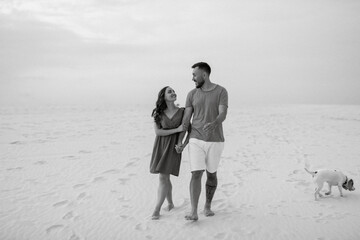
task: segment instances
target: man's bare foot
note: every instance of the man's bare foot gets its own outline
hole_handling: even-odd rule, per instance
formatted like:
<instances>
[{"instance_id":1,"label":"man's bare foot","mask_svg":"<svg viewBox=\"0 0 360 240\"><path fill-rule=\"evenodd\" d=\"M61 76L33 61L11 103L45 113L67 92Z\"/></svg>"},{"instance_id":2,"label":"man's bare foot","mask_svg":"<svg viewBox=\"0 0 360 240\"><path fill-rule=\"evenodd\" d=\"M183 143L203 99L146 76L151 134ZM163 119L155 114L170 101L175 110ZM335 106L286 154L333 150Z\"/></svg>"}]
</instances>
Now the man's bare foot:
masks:
<instances>
[{"instance_id":1,"label":"man's bare foot","mask_svg":"<svg viewBox=\"0 0 360 240\"><path fill-rule=\"evenodd\" d=\"M151 218L153 220L159 220L160 216L160 212L158 211L154 211L154 212Z\"/></svg>"},{"instance_id":2,"label":"man's bare foot","mask_svg":"<svg viewBox=\"0 0 360 240\"><path fill-rule=\"evenodd\" d=\"M192 214L190 213L186 215L185 218L187 220L193 221L197 221L198 219L198 215L196 214Z\"/></svg>"},{"instance_id":3,"label":"man's bare foot","mask_svg":"<svg viewBox=\"0 0 360 240\"><path fill-rule=\"evenodd\" d=\"M167 207L164 207L164 210L169 211L170 211L174 208L174 204L172 202L171 204L169 203Z\"/></svg>"},{"instance_id":4,"label":"man's bare foot","mask_svg":"<svg viewBox=\"0 0 360 240\"><path fill-rule=\"evenodd\" d=\"M204 215L208 217L213 216L216 214L209 208L205 208L204 211Z\"/></svg>"}]
</instances>

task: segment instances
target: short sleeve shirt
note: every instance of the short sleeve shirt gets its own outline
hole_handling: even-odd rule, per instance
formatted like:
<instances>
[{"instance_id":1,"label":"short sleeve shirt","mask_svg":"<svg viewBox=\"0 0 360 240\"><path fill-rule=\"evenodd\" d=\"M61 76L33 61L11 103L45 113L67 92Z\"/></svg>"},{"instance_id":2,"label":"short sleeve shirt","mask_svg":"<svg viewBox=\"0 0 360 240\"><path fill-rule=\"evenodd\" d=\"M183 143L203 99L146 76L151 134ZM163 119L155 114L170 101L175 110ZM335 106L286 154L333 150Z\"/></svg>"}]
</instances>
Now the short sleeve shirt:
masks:
<instances>
[{"instance_id":1,"label":"short sleeve shirt","mask_svg":"<svg viewBox=\"0 0 360 240\"><path fill-rule=\"evenodd\" d=\"M228 107L228 94L225 88L217 84L216 87L210 91L204 91L198 88L193 89L187 96L186 103L185 107L193 107L193 115L191 128L190 138L194 138L208 142L225 142L222 124L219 124L215 130L211 134L206 134L203 130L204 125L207 123L213 122L219 114L219 106L222 105Z\"/></svg>"}]
</instances>

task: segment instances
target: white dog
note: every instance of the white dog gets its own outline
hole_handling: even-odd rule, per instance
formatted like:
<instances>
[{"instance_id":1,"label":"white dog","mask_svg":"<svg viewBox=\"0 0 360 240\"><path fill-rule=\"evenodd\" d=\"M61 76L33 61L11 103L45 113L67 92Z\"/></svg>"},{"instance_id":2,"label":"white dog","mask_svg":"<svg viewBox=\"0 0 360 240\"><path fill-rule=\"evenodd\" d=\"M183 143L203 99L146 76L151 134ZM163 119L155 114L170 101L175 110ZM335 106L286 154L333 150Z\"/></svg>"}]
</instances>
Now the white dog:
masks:
<instances>
[{"instance_id":1,"label":"white dog","mask_svg":"<svg viewBox=\"0 0 360 240\"><path fill-rule=\"evenodd\" d=\"M326 170L326 169L313 172L312 172L305 168L306 171L312 175L315 179L314 181L317 185L317 187L315 191L315 200L318 200L317 195L321 197L323 197L321 193L320 192L322 189L325 182L327 182L329 186L329 191L324 194L329 195L330 195L332 186L338 186L339 192L340 192L340 196L343 197L342 191L342 187L343 188L350 191L354 191L356 189L352 186L354 185L354 181L352 179L348 179L342 172L335 170Z\"/></svg>"}]
</instances>

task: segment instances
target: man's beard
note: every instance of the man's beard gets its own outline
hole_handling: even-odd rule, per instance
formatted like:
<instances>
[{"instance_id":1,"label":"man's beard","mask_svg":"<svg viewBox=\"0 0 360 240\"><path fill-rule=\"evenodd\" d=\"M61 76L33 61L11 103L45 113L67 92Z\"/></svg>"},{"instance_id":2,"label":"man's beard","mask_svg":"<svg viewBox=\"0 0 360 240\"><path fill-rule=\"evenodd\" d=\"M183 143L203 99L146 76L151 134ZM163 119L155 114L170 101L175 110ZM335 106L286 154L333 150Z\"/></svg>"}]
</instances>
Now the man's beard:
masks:
<instances>
[{"instance_id":1,"label":"man's beard","mask_svg":"<svg viewBox=\"0 0 360 240\"><path fill-rule=\"evenodd\" d=\"M198 81L198 85L197 83L196 88L201 88L205 82L202 78L203 81L200 83Z\"/></svg>"}]
</instances>

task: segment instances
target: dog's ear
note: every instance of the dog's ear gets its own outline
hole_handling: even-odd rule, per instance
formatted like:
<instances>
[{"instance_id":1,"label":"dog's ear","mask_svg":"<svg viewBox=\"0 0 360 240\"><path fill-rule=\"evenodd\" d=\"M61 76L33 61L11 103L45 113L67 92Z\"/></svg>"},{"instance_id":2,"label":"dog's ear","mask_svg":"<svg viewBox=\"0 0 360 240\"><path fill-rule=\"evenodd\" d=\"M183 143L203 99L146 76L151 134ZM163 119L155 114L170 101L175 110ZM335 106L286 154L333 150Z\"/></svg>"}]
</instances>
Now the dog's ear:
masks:
<instances>
[{"instance_id":1,"label":"dog's ear","mask_svg":"<svg viewBox=\"0 0 360 240\"><path fill-rule=\"evenodd\" d=\"M354 183L354 182L351 178L348 182L348 187L349 191L353 191L356 189L353 187Z\"/></svg>"}]
</instances>

